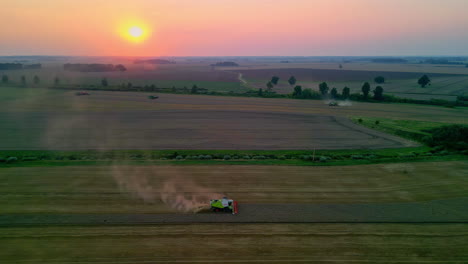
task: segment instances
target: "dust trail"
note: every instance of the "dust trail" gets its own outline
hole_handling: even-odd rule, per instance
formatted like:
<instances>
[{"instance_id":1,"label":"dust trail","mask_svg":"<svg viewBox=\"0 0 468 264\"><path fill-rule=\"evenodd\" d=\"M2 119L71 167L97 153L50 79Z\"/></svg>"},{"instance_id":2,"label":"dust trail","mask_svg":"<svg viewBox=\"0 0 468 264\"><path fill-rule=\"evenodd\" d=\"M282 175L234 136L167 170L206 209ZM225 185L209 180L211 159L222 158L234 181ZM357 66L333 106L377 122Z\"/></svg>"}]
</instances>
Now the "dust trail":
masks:
<instances>
[{"instance_id":1,"label":"dust trail","mask_svg":"<svg viewBox=\"0 0 468 264\"><path fill-rule=\"evenodd\" d=\"M155 166L128 166L114 165L111 172L121 191L131 194L135 198L140 199L147 203L156 203L161 202L171 208L181 212L198 212L204 210L209 209L209 203L210 199L217 199L226 196L221 193L218 193L206 187L201 186L194 181L186 171L177 170L169 174L162 172ZM170 171L174 171L172 168Z\"/></svg>"},{"instance_id":2,"label":"dust trail","mask_svg":"<svg viewBox=\"0 0 468 264\"><path fill-rule=\"evenodd\" d=\"M347 100L343 101L339 101L338 104L340 106L351 106L353 105L351 101Z\"/></svg>"},{"instance_id":3,"label":"dust trail","mask_svg":"<svg viewBox=\"0 0 468 264\"><path fill-rule=\"evenodd\" d=\"M353 101L347 100L342 101L332 100L324 100L323 102L328 105L332 103L336 103L339 106L344 107L348 107L353 105L352 102Z\"/></svg>"},{"instance_id":4,"label":"dust trail","mask_svg":"<svg viewBox=\"0 0 468 264\"><path fill-rule=\"evenodd\" d=\"M384 169L390 172L397 173L402 173L406 174L414 172L415 168L410 164L388 164L383 166Z\"/></svg>"}]
</instances>

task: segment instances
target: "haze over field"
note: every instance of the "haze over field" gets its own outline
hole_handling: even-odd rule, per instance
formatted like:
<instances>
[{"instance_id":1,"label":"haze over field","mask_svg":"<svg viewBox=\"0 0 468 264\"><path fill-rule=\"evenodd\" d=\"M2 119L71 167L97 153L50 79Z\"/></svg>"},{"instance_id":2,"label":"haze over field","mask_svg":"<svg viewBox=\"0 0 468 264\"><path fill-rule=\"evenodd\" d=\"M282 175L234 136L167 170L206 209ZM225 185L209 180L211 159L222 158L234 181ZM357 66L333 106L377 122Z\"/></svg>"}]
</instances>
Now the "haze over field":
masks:
<instances>
[{"instance_id":1,"label":"haze over field","mask_svg":"<svg viewBox=\"0 0 468 264\"><path fill-rule=\"evenodd\" d=\"M466 0L400 0L386 1L364 0L347 1L339 0L262 0L256 1L244 0L230 1L208 0L193 1L189 0L169 1L155 0L115 1L101 0L64 1L60 0L18 0L3 2L0 11L1 25L11 25L0 27L0 55L24 55L153 56L249 56L306 55L310 56L341 55L468 55L468 36L465 32L468 21Z\"/></svg>"}]
</instances>

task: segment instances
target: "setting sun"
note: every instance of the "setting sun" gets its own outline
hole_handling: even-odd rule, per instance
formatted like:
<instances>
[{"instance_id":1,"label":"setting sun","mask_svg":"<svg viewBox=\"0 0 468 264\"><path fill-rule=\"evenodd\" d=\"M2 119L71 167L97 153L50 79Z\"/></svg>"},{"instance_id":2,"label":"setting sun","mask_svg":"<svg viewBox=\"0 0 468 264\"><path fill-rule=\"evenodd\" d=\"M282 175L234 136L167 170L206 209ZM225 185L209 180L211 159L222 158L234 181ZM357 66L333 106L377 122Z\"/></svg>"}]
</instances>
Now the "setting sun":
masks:
<instances>
[{"instance_id":1,"label":"setting sun","mask_svg":"<svg viewBox=\"0 0 468 264\"><path fill-rule=\"evenodd\" d=\"M140 21L136 21L135 20L131 21L127 21L127 22L120 25L119 30L119 34L125 39L130 42L137 44L141 43L148 39L150 34L150 30L148 26Z\"/></svg>"},{"instance_id":2,"label":"setting sun","mask_svg":"<svg viewBox=\"0 0 468 264\"><path fill-rule=\"evenodd\" d=\"M142 36L144 32L143 32L142 28L138 27L139 26L134 26L129 29L129 32L130 36L135 37L133 38L138 38Z\"/></svg>"}]
</instances>

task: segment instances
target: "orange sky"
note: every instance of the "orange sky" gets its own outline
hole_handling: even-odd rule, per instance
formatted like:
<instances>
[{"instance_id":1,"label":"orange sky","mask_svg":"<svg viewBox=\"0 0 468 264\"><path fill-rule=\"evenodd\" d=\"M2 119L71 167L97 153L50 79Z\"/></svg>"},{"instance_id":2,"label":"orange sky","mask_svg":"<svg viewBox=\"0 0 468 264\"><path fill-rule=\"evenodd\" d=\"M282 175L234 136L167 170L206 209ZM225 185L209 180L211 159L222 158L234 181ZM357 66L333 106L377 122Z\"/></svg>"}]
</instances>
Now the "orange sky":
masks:
<instances>
[{"instance_id":1,"label":"orange sky","mask_svg":"<svg viewBox=\"0 0 468 264\"><path fill-rule=\"evenodd\" d=\"M87 55L92 56L107 55L140 56L220 56L254 55L263 56L298 55L314 56L325 55L468 55L468 17L468 0L253 0L88 0L16 0L3 2L0 11L0 55ZM145 41L138 43L128 41L119 34L123 25L131 23L143 24L152 32Z\"/></svg>"}]
</instances>

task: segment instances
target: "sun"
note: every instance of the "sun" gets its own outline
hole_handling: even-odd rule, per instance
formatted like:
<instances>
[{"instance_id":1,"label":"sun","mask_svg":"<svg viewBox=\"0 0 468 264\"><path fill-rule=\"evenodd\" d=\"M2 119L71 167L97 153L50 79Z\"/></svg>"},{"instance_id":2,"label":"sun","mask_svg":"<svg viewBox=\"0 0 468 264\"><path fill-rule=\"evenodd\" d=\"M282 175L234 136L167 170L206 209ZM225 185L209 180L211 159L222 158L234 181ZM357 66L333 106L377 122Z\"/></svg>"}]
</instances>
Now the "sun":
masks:
<instances>
[{"instance_id":1,"label":"sun","mask_svg":"<svg viewBox=\"0 0 468 264\"><path fill-rule=\"evenodd\" d=\"M132 26L134 27L129 28L128 32L131 37L135 38L139 38L143 36L144 32L142 28L137 26Z\"/></svg>"},{"instance_id":2,"label":"sun","mask_svg":"<svg viewBox=\"0 0 468 264\"><path fill-rule=\"evenodd\" d=\"M129 21L124 23L123 23L119 26L119 30L118 31L120 36L130 42L135 44L139 44L144 42L149 38L150 34L149 25L148 27L145 23L139 22L133 22Z\"/></svg>"}]
</instances>

